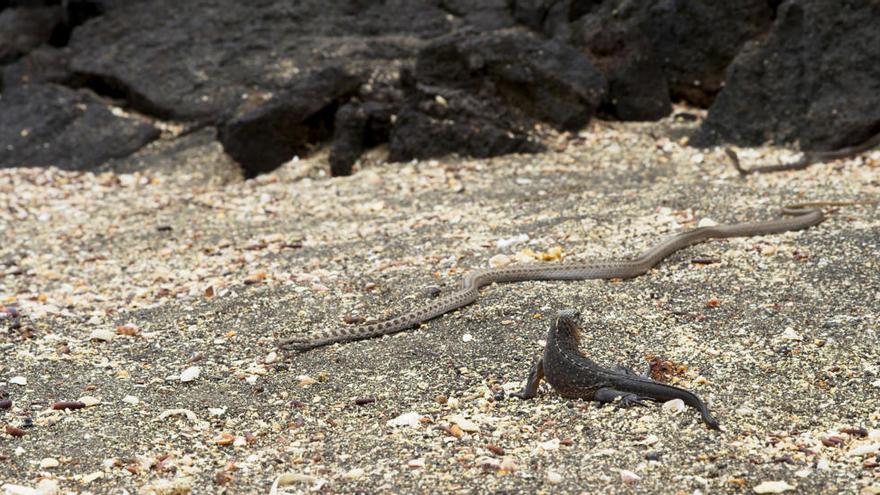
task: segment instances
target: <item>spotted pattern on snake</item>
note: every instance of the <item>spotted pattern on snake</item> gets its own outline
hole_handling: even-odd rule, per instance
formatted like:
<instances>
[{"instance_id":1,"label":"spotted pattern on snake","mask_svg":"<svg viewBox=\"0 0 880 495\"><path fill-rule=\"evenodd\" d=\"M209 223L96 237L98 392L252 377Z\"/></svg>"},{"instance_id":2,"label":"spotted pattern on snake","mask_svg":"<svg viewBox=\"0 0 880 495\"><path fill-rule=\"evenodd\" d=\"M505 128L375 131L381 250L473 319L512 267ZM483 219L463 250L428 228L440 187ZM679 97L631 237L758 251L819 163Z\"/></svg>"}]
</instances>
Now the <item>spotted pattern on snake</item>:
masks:
<instances>
[{"instance_id":1,"label":"spotted pattern on snake","mask_svg":"<svg viewBox=\"0 0 880 495\"><path fill-rule=\"evenodd\" d=\"M591 279L632 278L645 273L667 256L681 249L710 239L764 235L804 229L822 222L825 218L822 210L816 206L830 206L854 203L822 202L789 206L782 209L783 217L761 222L747 222L698 228L683 232L662 241L633 260L586 262L554 265L530 264L493 269L481 269L468 273L463 279L460 289L435 301L389 320L367 323L362 325L325 330L283 340L278 344L285 349L303 351L330 344L360 340L399 332L472 303L479 298L479 288L493 283L538 280L584 280Z\"/></svg>"}]
</instances>

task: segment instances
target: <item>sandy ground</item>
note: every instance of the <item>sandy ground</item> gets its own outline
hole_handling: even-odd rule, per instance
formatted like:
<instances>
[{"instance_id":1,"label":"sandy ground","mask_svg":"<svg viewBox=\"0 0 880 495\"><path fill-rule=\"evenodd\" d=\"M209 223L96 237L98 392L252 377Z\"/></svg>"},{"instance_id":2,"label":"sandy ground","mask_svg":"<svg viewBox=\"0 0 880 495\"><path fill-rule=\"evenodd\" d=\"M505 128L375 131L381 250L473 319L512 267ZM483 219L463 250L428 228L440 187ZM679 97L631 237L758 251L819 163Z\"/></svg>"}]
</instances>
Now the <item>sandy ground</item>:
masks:
<instances>
[{"instance_id":1,"label":"sandy ground","mask_svg":"<svg viewBox=\"0 0 880 495\"><path fill-rule=\"evenodd\" d=\"M789 487L799 493L880 493L880 275L880 211L876 205L843 207L818 226L800 232L711 242L677 252L648 273L630 281L530 282L486 287L478 302L405 333L287 356L275 347L285 337L361 319L396 315L456 286L463 272L497 262L546 258L548 263L635 256L661 238L709 219L719 223L774 218L785 203L826 200L871 200L880 197L880 151L802 171L740 178L720 149L696 150L683 145L693 125L670 120L652 124L595 123L578 135L551 136L548 153L480 160L454 158L406 164L380 164L381 149L351 178L327 179L324 153L245 183L205 136L194 136L191 147L154 145L138 159L113 166L130 173L79 174L37 169L0 170L0 399L9 398L0 420L0 485L15 494L21 485L46 492L231 493L304 492L770 493ZM647 358L660 359L669 381L701 395L722 424L723 432L708 431L692 409L676 412L658 406L624 409L562 399L545 387L534 401L522 401L506 396L521 385L555 311L580 308L587 328L583 350L598 362L642 368ZM795 158L782 149L739 149L745 165ZM88 407L64 410L62 401L80 401Z\"/></svg>"}]
</instances>

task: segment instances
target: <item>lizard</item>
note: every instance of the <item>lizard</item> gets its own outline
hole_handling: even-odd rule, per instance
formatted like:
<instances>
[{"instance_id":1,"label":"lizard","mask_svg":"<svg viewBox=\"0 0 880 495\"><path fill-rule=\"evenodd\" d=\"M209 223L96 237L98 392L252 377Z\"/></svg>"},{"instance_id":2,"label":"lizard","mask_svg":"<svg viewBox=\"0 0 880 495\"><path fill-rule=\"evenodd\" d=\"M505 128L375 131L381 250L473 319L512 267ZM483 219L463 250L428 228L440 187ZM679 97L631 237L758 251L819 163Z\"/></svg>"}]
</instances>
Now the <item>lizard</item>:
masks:
<instances>
[{"instance_id":1,"label":"lizard","mask_svg":"<svg viewBox=\"0 0 880 495\"><path fill-rule=\"evenodd\" d=\"M645 400L665 401L679 398L686 404L698 410L707 426L718 431L719 425L702 400L695 394L687 390L658 382L620 365L609 368L601 367L583 354L579 348L581 334L580 313L575 310L560 310L550 325L543 354L532 366L526 383L522 391L510 394L523 400L536 397L540 380L545 379L562 397L594 400L603 403L611 402L620 397L620 406L644 405Z\"/></svg>"}]
</instances>

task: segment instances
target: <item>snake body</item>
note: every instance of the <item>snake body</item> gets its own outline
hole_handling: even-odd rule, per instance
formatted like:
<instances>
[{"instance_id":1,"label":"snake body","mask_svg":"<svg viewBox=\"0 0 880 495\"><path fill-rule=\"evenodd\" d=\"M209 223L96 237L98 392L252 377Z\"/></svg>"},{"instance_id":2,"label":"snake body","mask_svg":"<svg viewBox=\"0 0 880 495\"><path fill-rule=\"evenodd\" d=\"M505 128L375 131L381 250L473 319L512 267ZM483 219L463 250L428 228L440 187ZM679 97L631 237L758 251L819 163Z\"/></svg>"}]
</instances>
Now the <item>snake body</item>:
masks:
<instances>
[{"instance_id":1,"label":"snake body","mask_svg":"<svg viewBox=\"0 0 880 495\"><path fill-rule=\"evenodd\" d=\"M833 205L839 203L809 203L789 206L782 209L783 216L772 220L761 222L748 222L702 227L682 232L664 240L632 260L623 260L565 263L556 265L540 264L525 264L506 267L474 270L465 276L458 290L395 318L353 326L321 331L285 340L280 343L283 348L302 351L334 343L355 341L399 332L472 303L478 299L480 288L493 283L539 280L629 279L644 274L663 259L681 249L710 239L755 236L805 229L823 221L825 217L820 205Z\"/></svg>"}]
</instances>

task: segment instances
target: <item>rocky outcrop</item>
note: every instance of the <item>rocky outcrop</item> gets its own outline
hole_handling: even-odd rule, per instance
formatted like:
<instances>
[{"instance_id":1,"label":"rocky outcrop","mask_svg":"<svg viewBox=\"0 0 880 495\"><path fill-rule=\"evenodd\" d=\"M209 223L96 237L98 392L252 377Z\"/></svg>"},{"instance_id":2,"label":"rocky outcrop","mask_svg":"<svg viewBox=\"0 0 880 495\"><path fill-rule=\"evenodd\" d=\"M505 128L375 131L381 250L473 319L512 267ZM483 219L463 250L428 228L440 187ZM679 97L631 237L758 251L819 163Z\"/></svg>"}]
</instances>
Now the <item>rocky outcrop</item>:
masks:
<instances>
[{"instance_id":1,"label":"rocky outcrop","mask_svg":"<svg viewBox=\"0 0 880 495\"><path fill-rule=\"evenodd\" d=\"M829 0L791 0L781 5L773 28L766 39L754 42L741 52L730 68L725 87L710 110L703 127L703 139L710 142L718 138L750 146L770 141L780 143L798 142L803 150L829 150L857 144L880 131L880 29L880 3L868 0L839 1Z\"/></svg>"},{"instance_id":2,"label":"rocky outcrop","mask_svg":"<svg viewBox=\"0 0 880 495\"><path fill-rule=\"evenodd\" d=\"M87 91L77 91L50 83L24 86L4 92L0 104L0 163L0 167L45 166L55 166L64 169L79 170L91 168L112 158L127 156L159 136L159 131L150 124L131 118L116 115L107 105Z\"/></svg>"},{"instance_id":3,"label":"rocky outcrop","mask_svg":"<svg viewBox=\"0 0 880 495\"><path fill-rule=\"evenodd\" d=\"M296 155L304 154L308 145L325 140L331 135L334 116L341 101L354 94L361 84L361 79L338 68L327 68L298 81L283 93L273 95L266 101L255 104L253 109L243 107L240 114L231 118L218 129L218 136L226 152L242 165L246 176L251 177L274 169Z\"/></svg>"}]
</instances>

